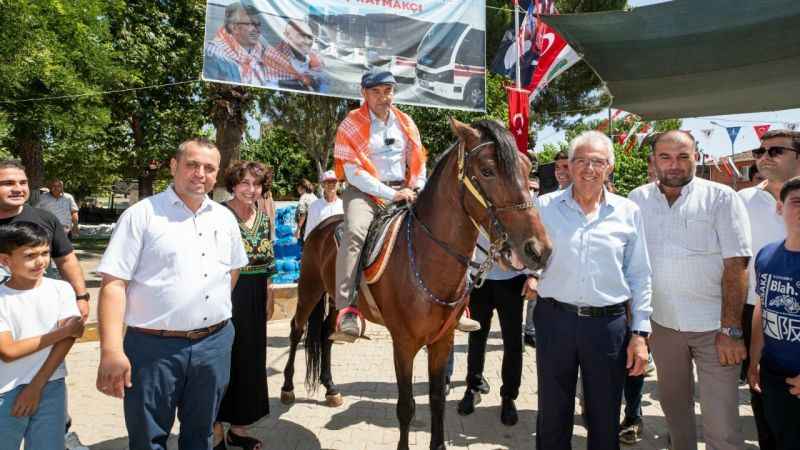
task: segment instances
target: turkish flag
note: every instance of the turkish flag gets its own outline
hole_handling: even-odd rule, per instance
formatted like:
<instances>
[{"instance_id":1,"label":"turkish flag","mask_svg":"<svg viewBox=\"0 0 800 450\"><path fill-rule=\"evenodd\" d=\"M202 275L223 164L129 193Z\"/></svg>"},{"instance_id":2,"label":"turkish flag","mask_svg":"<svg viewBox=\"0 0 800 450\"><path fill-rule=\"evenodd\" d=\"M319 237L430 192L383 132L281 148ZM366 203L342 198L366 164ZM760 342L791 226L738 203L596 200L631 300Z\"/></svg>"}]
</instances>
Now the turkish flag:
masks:
<instances>
[{"instance_id":1,"label":"turkish flag","mask_svg":"<svg viewBox=\"0 0 800 450\"><path fill-rule=\"evenodd\" d=\"M756 134L759 139L761 139L764 134L770 129L771 125L767 124L763 125L758 125L754 126L754 129Z\"/></svg>"},{"instance_id":2,"label":"turkish flag","mask_svg":"<svg viewBox=\"0 0 800 450\"><path fill-rule=\"evenodd\" d=\"M509 115L509 129L513 135L516 141L518 149L521 153L526 153L528 148L529 112L529 91L522 89L518 89L508 86L506 88L508 95Z\"/></svg>"}]
</instances>

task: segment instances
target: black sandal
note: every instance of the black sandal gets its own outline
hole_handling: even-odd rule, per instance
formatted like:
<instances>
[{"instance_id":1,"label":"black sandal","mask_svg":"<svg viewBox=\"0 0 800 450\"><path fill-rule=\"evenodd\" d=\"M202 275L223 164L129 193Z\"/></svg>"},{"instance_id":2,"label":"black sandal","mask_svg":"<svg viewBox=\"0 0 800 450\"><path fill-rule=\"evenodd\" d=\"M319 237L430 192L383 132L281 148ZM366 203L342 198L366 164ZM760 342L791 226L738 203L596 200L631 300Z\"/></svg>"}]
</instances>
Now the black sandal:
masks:
<instances>
[{"instance_id":1,"label":"black sandal","mask_svg":"<svg viewBox=\"0 0 800 450\"><path fill-rule=\"evenodd\" d=\"M241 436L234 433L229 429L225 440L228 446L238 447L242 448L246 450L254 450L263 448L263 443L259 440L255 438L248 436Z\"/></svg>"}]
</instances>

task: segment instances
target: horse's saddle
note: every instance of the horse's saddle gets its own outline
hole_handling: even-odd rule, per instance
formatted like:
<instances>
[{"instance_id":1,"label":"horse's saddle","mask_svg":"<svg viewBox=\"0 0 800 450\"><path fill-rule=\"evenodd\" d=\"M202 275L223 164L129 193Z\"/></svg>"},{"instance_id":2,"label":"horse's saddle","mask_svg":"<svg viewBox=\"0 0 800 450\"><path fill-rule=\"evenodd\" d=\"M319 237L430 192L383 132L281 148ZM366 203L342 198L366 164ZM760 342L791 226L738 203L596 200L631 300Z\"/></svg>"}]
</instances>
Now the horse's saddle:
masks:
<instances>
[{"instance_id":1,"label":"horse's saddle","mask_svg":"<svg viewBox=\"0 0 800 450\"><path fill-rule=\"evenodd\" d=\"M369 284L373 284L380 278L384 271L392 251L395 246L396 239L404 217L407 212L407 207L389 206L376 215L371 224L361 252L358 266L361 272L357 277ZM344 232L344 223L342 222L336 227L334 234L338 248Z\"/></svg>"}]
</instances>

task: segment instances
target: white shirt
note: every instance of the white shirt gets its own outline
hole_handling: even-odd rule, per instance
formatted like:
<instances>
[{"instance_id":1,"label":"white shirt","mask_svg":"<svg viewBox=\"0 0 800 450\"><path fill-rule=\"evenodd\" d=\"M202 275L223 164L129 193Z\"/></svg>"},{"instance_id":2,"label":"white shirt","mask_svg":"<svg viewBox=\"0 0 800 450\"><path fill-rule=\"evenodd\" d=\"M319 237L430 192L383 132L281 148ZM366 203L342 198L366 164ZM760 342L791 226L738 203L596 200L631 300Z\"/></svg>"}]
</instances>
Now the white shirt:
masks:
<instances>
[{"instance_id":1,"label":"white shirt","mask_svg":"<svg viewBox=\"0 0 800 450\"><path fill-rule=\"evenodd\" d=\"M39 286L29 290L16 290L4 285L0 286L0 332L10 332L13 340L17 341L46 334L57 329L59 321L73 316L81 316L76 304L75 292L67 282L44 278ZM20 385L29 384L42 366L50 353L52 346L48 346L32 354L8 363L0 361L0 394L8 392ZM63 378L68 374L63 361L50 377L50 381Z\"/></svg>"},{"instance_id":2,"label":"white shirt","mask_svg":"<svg viewBox=\"0 0 800 450\"><path fill-rule=\"evenodd\" d=\"M163 192L140 201L126 210L117 222L111 240L96 271L128 281L125 323L130 326L171 331L186 331L213 325L231 317L231 282L230 271L241 268L248 263L236 218L227 208L207 198L195 214L187 207L170 186Z\"/></svg>"},{"instance_id":3,"label":"white shirt","mask_svg":"<svg viewBox=\"0 0 800 450\"><path fill-rule=\"evenodd\" d=\"M63 226L69 230L72 226L72 213L79 211L79 209L73 197L67 193L63 193L60 197L56 198L49 191L41 194L37 207L48 211L55 215Z\"/></svg>"},{"instance_id":4,"label":"white shirt","mask_svg":"<svg viewBox=\"0 0 800 450\"><path fill-rule=\"evenodd\" d=\"M653 309L652 319L660 325L679 331L700 332L716 330L720 327L721 315L723 258L752 256L749 233L750 225L743 202L729 186L695 177L683 188L680 196L670 207L665 196L654 182L636 189L629 194L629 199L638 204L642 211L646 232L647 244L652 267L653 289L652 299Z\"/></svg>"},{"instance_id":5,"label":"white shirt","mask_svg":"<svg viewBox=\"0 0 800 450\"><path fill-rule=\"evenodd\" d=\"M777 212L777 202L773 195L764 189L766 183L738 191L738 194L743 201L749 217L752 246L752 252L754 256L768 243L786 239L785 224ZM754 306L759 298L756 292L756 282L754 266L755 257L750 259L748 267L749 281L747 303Z\"/></svg>"},{"instance_id":6,"label":"white shirt","mask_svg":"<svg viewBox=\"0 0 800 450\"><path fill-rule=\"evenodd\" d=\"M344 163L345 176L348 182L363 192L391 202L394 197L396 191L385 183L405 180L407 140L399 122L394 113L390 110L387 122L381 120L370 111L371 124L369 145L370 149L369 159L380 175L378 179L351 163ZM422 172L416 182L414 188L422 188L426 180L426 169L423 165ZM395 139L391 145L386 145L387 139Z\"/></svg>"},{"instance_id":7,"label":"white shirt","mask_svg":"<svg viewBox=\"0 0 800 450\"><path fill-rule=\"evenodd\" d=\"M306 214L310 205L318 199L313 193L305 193L300 196L298 203L297 209L299 213Z\"/></svg>"},{"instance_id":8,"label":"white shirt","mask_svg":"<svg viewBox=\"0 0 800 450\"><path fill-rule=\"evenodd\" d=\"M602 307L620 304L630 300L632 320L630 329L650 332L651 298L651 270L648 258L642 214L636 204L623 197L605 191L598 211L591 217L587 217L573 197L573 186L564 190L540 197L536 201L542 223L553 243L553 251L538 284L538 295L574 305Z\"/></svg>"},{"instance_id":9,"label":"white shirt","mask_svg":"<svg viewBox=\"0 0 800 450\"><path fill-rule=\"evenodd\" d=\"M343 203L341 199L337 197L333 202L329 202L323 197L313 202L309 207L305 230L304 238L305 240L314 228L326 219L337 214L344 214L343 207Z\"/></svg>"}]
</instances>

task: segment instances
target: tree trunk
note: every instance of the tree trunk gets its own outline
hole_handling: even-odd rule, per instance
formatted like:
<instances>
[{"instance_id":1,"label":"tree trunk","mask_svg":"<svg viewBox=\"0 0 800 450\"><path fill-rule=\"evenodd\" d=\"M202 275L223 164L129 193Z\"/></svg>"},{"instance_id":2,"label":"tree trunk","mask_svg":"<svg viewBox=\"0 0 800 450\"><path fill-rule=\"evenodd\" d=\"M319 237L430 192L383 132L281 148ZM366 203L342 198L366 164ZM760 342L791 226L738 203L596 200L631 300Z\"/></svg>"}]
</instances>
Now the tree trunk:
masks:
<instances>
[{"instance_id":1,"label":"tree trunk","mask_svg":"<svg viewBox=\"0 0 800 450\"><path fill-rule=\"evenodd\" d=\"M150 161L140 161L137 177L138 187L138 200L154 195L154 184L157 174L158 168L152 169L150 166ZM146 154L145 150L144 131L139 117L134 114L130 117L130 122L133 138L134 153L141 158Z\"/></svg>"},{"instance_id":2,"label":"tree trunk","mask_svg":"<svg viewBox=\"0 0 800 450\"><path fill-rule=\"evenodd\" d=\"M44 183L44 171L41 139L33 133L25 133L16 137L16 147L22 163L25 167L30 190L39 189Z\"/></svg>"},{"instance_id":3,"label":"tree trunk","mask_svg":"<svg viewBox=\"0 0 800 450\"><path fill-rule=\"evenodd\" d=\"M217 189L224 186L224 172L230 166L231 162L240 158L240 148L246 124L245 113L251 104L251 95L243 88L218 85L212 85L211 96L213 103L211 111L211 119L216 129L216 143L221 155L220 169L217 179Z\"/></svg>"},{"instance_id":4,"label":"tree trunk","mask_svg":"<svg viewBox=\"0 0 800 450\"><path fill-rule=\"evenodd\" d=\"M140 200L153 195L154 193L154 184L157 174L157 170L151 170L147 169L137 177L138 185L138 199Z\"/></svg>"}]
</instances>

